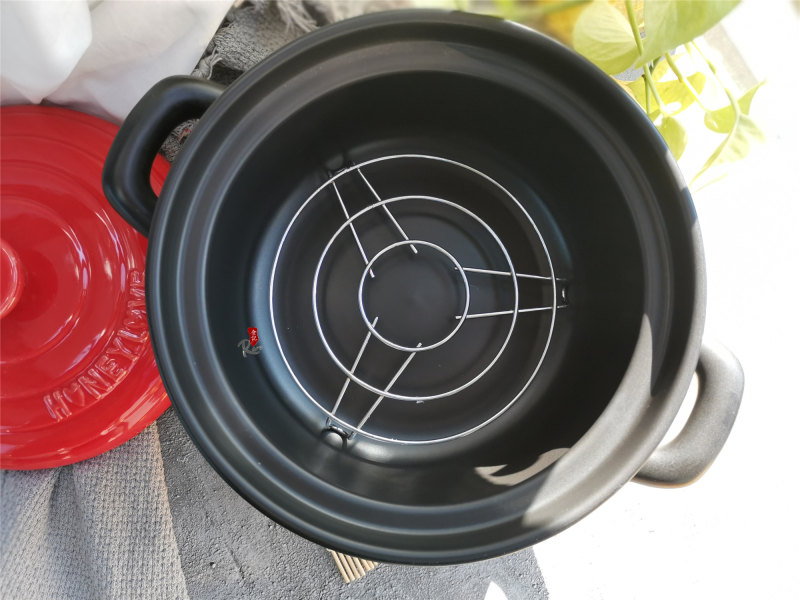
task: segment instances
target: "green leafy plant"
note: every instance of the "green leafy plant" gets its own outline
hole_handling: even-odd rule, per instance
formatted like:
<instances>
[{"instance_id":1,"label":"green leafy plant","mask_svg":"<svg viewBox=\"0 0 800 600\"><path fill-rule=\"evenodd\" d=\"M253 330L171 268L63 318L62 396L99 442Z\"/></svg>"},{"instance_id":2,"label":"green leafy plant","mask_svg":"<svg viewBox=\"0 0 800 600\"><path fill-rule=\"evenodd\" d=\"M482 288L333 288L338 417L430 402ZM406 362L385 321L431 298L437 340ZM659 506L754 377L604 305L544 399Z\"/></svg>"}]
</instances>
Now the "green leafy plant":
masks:
<instances>
[{"instance_id":1,"label":"green leafy plant","mask_svg":"<svg viewBox=\"0 0 800 600\"><path fill-rule=\"evenodd\" d=\"M763 141L764 135L749 115L750 104L761 83L737 99L723 82L714 63L700 50L695 39L715 25L736 6L739 0L644 0L638 16L632 0L624 1L626 20L615 7L603 0L594 0L575 22L573 37L575 49L611 75L636 67L642 68L642 76L634 82L622 83L645 110L677 158L681 157L688 143L687 130L677 115L695 103L704 111L704 124L711 131L725 136L693 178L692 183L700 183L708 172L745 157L753 141ZM700 97L707 79L702 68L711 75L713 83L723 91L729 102L728 106L712 109L705 105ZM683 58L682 47L696 71L687 77L677 63Z\"/></svg>"},{"instance_id":2,"label":"green leafy plant","mask_svg":"<svg viewBox=\"0 0 800 600\"><path fill-rule=\"evenodd\" d=\"M689 142L689 132L706 131L704 135L722 137L711 144L716 147L692 178L692 187L700 187L723 176L727 165L746 156L754 142L764 141L764 135L750 116L750 105L761 83L737 98L725 83L716 66L700 48L697 39L719 22L738 4L739 0L493 0L491 12L508 19L522 22L542 30L568 44L615 79L645 111L660 133L676 158L681 158ZM639 68L642 74L632 81L622 79L618 75ZM460 0L460 9L480 9L481 2ZM720 106L715 104L720 96L726 103Z\"/></svg>"}]
</instances>

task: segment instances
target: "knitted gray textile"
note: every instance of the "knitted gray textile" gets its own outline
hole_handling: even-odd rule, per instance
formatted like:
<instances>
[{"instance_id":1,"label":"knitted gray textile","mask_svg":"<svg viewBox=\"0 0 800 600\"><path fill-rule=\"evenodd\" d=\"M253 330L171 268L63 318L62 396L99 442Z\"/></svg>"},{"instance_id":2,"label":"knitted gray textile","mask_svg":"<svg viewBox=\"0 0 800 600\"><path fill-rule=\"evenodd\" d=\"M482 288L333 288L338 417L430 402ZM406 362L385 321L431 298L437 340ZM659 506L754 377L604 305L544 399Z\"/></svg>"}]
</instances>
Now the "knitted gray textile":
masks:
<instances>
[{"instance_id":1,"label":"knitted gray textile","mask_svg":"<svg viewBox=\"0 0 800 600\"><path fill-rule=\"evenodd\" d=\"M158 422L121 447L93 459L59 469L19 472L0 472L0 600L83 600L104 599L235 600L250 598L354 598L483 600L490 582L500 587L508 600L532 600L548 596L532 550L474 564L449 567L407 567L382 564L355 583L345 585L327 551L274 524L235 493L201 457L171 408ZM322 24L361 13L406 5L408 0L286 0L282 2L243 3L233 7L192 74L227 84L283 44ZM174 160L193 125L185 122L171 134L161 151L170 160Z\"/></svg>"},{"instance_id":2,"label":"knitted gray textile","mask_svg":"<svg viewBox=\"0 0 800 600\"><path fill-rule=\"evenodd\" d=\"M2 510L0 525L0 598L11 600L145 598L171 600L188 598L171 517L157 430L154 423L129 442L96 458L62 468L37 471L1 472Z\"/></svg>"}]
</instances>

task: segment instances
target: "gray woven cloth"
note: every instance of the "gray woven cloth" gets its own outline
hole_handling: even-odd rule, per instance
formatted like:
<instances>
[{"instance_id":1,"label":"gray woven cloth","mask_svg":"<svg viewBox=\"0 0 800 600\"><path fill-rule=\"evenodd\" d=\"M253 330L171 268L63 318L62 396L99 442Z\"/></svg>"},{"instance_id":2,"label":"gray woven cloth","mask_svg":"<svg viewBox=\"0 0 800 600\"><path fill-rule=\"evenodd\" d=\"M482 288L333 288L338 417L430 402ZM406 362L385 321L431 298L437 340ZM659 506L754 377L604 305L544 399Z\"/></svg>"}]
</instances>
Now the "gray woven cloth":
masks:
<instances>
[{"instance_id":1,"label":"gray woven cloth","mask_svg":"<svg viewBox=\"0 0 800 600\"><path fill-rule=\"evenodd\" d=\"M234 600L249 598L354 598L483 600L491 583L495 597L516 600L545 598L547 593L532 550L484 562L450 567L408 567L383 564L353 584L345 584L326 550L278 526L239 497L202 458L171 409L130 442L99 457L59 469L21 472L0 472L0 599L19 600L167 599ZM406 5L408 0L287 0L236 4L209 45L193 74L226 84L285 43L322 24L364 12ZM161 150L172 161L191 131L192 122L177 127Z\"/></svg>"},{"instance_id":2,"label":"gray woven cloth","mask_svg":"<svg viewBox=\"0 0 800 600\"><path fill-rule=\"evenodd\" d=\"M126 444L91 460L60 468L37 471L3 472L0 481L2 500L0 528L0 598L11 600L142 598L172 600L188 597L171 516L157 429L155 423Z\"/></svg>"},{"instance_id":3,"label":"gray woven cloth","mask_svg":"<svg viewBox=\"0 0 800 600\"><path fill-rule=\"evenodd\" d=\"M355 583L345 584L326 550L280 527L243 500L215 472L191 442L172 408L156 422L128 443L91 460L58 469L2 473L2 521L0 525L0 598L8 600L101 600L105 599L234 600L283 598L341 600L353 598L385 598L389 600L483 600L491 584L508 600L535 600L548 595L532 549L480 563L442 567L416 567L382 564Z\"/></svg>"}]
</instances>

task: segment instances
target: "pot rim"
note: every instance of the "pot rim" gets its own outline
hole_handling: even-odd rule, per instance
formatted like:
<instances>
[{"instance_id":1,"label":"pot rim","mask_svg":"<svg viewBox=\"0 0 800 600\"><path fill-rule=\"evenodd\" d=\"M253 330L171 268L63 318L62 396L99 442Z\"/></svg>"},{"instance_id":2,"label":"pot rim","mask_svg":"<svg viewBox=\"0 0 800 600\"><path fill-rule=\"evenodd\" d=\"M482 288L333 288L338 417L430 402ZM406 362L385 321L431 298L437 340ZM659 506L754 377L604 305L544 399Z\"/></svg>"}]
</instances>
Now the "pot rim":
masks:
<instances>
[{"instance_id":1,"label":"pot rim","mask_svg":"<svg viewBox=\"0 0 800 600\"><path fill-rule=\"evenodd\" d=\"M254 506L284 526L327 547L386 562L437 564L474 561L513 551L548 538L588 514L634 476L661 441L686 394L699 354L705 311L705 276L701 236L687 188L667 147L638 106L603 73L567 48L523 26L489 17L429 10L411 10L370 14L327 26L286 46L237 80L204 115L170 171L153 219L147 266L147 307L157 361L166 388L190 437L220 475ZM546 474L502 493L504 514L493 516L500 525L482 523L467 532L459 528L435 534L448 539L447 545L438 547L410 527L403 531L378 526L374 515L402 513L410 508L358 498L365 513L359 521L337 510L349 500L349 494L294 467L276 448L270 475L268 495L247 478L256 468L241 439L259 430L245 415L238 414L240 433L209 425L231 417L210 399L217 393L233 394L223 374L196 365L216 365L211 349L175 336L175 317L183 316L184 287L169 295L170 283L175 284L175 269L181 270L181 247L210 233L192 229L192 223L208 217L195 207L190 217L177 206L192 201L190 190L206 183L192 171L228 145L212 143L217 120L258 81L299 61L314 47L339 43L388 26L418 31L427 28L448 28L467 36L476 34L498 36L529 51L557 55L579 75L616 102L619 115L629 121L637 139L648 147L649 156L661 156L656 177L670 186L660 191L678 220L685 242L681 277L691 279L681 309L687 314L682 327L650 332L646 304L642 326L630 363L615 395L597 421L569 451L546 470ZM456 506L412 510L416 524L437 522L445 509L468 523L481 501ZM501 526L515 532L498 541L482 535L482 531ZM466 547L455 542L467 534L488 539ZM204 260L200 256L190 269L202 279ZM674 283L678 279L674 268L670 274ZM209 332L197 331L198 340Z\"/></svg>"}]
</instances>

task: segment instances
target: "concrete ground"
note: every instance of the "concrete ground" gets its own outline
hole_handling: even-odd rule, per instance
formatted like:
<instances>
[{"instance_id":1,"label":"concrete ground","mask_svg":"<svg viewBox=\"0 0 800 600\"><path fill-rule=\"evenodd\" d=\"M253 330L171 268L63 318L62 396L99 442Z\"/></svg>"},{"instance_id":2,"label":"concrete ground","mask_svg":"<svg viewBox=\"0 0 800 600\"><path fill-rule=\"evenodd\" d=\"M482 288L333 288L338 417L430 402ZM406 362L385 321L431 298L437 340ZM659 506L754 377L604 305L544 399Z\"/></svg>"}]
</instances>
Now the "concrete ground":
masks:
<instances>
[{"instance_id":1,"label":"concrete ground","mask_svg":"<svg viewBox=\"0 0 800 600\"><path fill-rule=\"evenodd\" d=\"M694 194L705 243L708 272L708 299L707 334L723 342L739 357L746 374L745 395L736 425L722 453L705 476L691 487L668 490L628 484L605 504L574 527L535 547L551 599L611 599L800 598L800 531L797 440L800 423L800 302L800 89L797 59L800 55L800 24L797 11L788 2L772 0L765 2L744 2L723 22L728 35L756 79L769 79L753 101L752 114L769 139L743 162L736 164L728 177Z\"/></svg>"}]
</instances>

